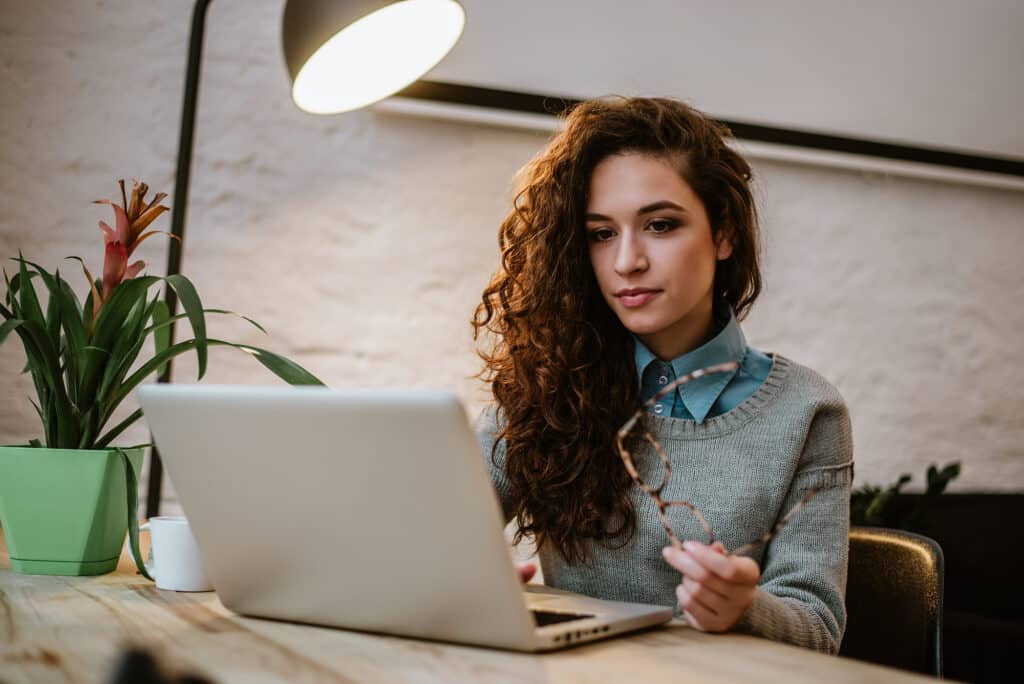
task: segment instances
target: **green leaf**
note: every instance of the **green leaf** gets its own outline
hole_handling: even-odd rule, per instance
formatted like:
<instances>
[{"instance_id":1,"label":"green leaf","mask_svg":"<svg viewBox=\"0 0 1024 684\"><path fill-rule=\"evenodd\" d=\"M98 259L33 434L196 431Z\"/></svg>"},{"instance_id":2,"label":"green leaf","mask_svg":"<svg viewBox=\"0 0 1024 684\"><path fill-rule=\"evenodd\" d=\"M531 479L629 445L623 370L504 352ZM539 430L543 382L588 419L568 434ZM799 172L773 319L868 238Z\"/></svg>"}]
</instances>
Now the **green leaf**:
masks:
<instances>
[{"instance_id":1,"label":"green leaf","mask_svg":"<svg viewBox=\"0 0 1024 684\"><path fill-rule=\"evenodd\" d=\"M281 379L293 385L324 385L324 383L298 364L284 357L269 351L248 345L223 342L216 341L220 344L227 344L252 355L262 364ZM210 341L211 345L215 343L214 339Z\"/></svg>"},{"instance_id":2,"label":"green leaf","mask_svg":"<svg viewBox=\"0 0 1024 684\"><path fill-rule=\"evenodd\" d=\"M46 329L56 349L61 349L61 322L60 299L59 295L54 297L52 290L48 300L46 316Z\"/></svg>"},{"instance_id":3,"label":"green leaf","mask_svg":"<svg viewBox=\"0 0 1024 684\"><path fill-rule=\"evenodd\" d=\"M32 379L36 391L36 395L39 400L40 404L49 405L51 392L48 388L44 379L39 373L32 371L30 367L28 370ZM47 419L44 413L40 416L44 426L44 436L49 440L47 429ZM28 350L26 347L26 357L28 358ZM31 360L27 362L31 366Z\"/></svg>"},{"instance_id":4,"label":"green leaf","mask_svg":"<svg viewBox=\"0 0 1024 684\"><path fill-rule=\"evenodd\" d=\"M138 503L137 499L138 493L138 485L135 472L124 450L115 447L115 451L119 454L124 465L127 496L129 546L138 571L147 579L154 580L147 570L140 551L138 521L137 513Z\"/></svg>"},{"instance_id":5,"label":"green leaf","mask_svg":"<svg viewBox=\"0 0 1024 684\"><path fill-rule=\"evenodd\" d=\"M29 373L36 391L36 395L41 403L46 404L50 393L49 385L45 376L45 369L46 365L43 353L32 336L27 331L25 321L18 319L20 321L17 327L12 328L21 340L26 359L25 366L21 373ZM6 316L11 313L5 309L1 312ZM45 418L41 417L45 425Z\"/></svg>"},{"instance_id":6,"label":"green leaf","mask_svg":"<svg viewBox=\"0 0 1024 684\"><path fill-rule=\"evenodd\" d=\"M21 317L26 320L37 321L41 324L45 324L45 319L29 275L25 260L19 256L19 273L12 282L12 289L20 292Z\"/></svg>"},{"instance_id":7,"label":"green leaf","mask_svg":"<svg viewBox=\"0 0 1024 684\"><path fill-rule=\"evenodd\" d=\"M16 297L21 288L21 280L18 273L15 274L14 278L9 277L5 268L4 271L4 276L8 291L8 295L7 300L13 303L17 303ZM37 273L29 270L28 275L29 282L33 278L38 277ZM12 258L13 261L19 261L19 258Z\"/></svg>"},{"instance_id":8,"label":"green leaf","mask_svg":"<svg viewBox=\"0 0 1024 684\"><path fill-rule=\"evenodd\" d=\"M946 466L940 471L933 465L928 468L927 473L927 478L926 495L933 496L937 496L941 494L952 480L959 476L960 470L960 466L959 462L953 462Z\"/></svg>"},{"instance_id":9,"label":"green leaf","mask_svg":"<svg viewBox=\"0 0 1024 684\"><path fill-rule=\"evenodd\" d=\"M44 436L47 432L47 419L39 405L31 399L29 401L35 409L37 413L44 428Z\"/></svg>"},{"instance_id":10,"label":"green leaf","mask_svg":"<svg viewBox=\"0 0 1024 684\"><path fill-rule=\"evenodd\" d=\"M71 403L77 405L77 393L79 382L79 357L81 348L85 345L85 328L83 324L81 307L75 294L66 281L61 278L58 269L53 276L35 262L26 261L38 271L49 291L48 326L55 345L60 351L60 355L64 360L67 377L66 383ZM59 326L65 331L62 347L59 332L50 327L55 323L51 316L59 317Z\"/></svg>"},{"instance_id":11,"label":"green leaf","mask_svg":"<svg viewBox=\"0 0 1024 684\"><path fill-rule=\"evenodd\" d=\"M62 307L61 312L70 314L72 318L76 318L81 319L81 309L77 297L66 281L60 277L59 268L52 277L47 271L37 264L26 260L26 263L34 267L47 286L51 298L55 297L63 303L68 305L66 308Z\"/></svg>"},{"instance_id":12,"label":"green leaf","mask_svg":"<svg viewBox=\"0 0 1024 684\"><path fill-rule=\"evenodd\" d=\"M102 279L97 279L93 283L89 283L89 289L87 293L86 299L81 308L82 314L82 319L85 324L87 329L91 329L91 325L94 318L93 313L93 300L92 287L94 284L98 292L102 289ZM70 256L65 259L78 261L83 268L83 275L87 270L85 263L80 257L74 256ZM75 300L77 304L77 298Z\"/></svg>"},{"instance_id":13,"label":"green leaf","mask_svg":"<svg viewBox=\"0 0 1024 684\"><path fill-rule=\"evenodd\" d=\"M51 447L72 447L77 444L79 436L78 424L75 418L75 412L69 401L63 382L58 354L41 323L26 319L17 329L28 358L37 392L44 415L44 425L47 429L47 444Z\"/></svg>"},{"instance_id":14,"label":"green leaf","mask_svg":"<svg viewBox=\"0 0 1024 684\"><path fill-rule=\"evenodd\" d=\"M76 314L76 318L81 322L83 313L82 306L77 296L67 280L60 278L58 274L57 280L66 301L72 305Z\"/></svg>"},{"instance_id":15,"label":"green leaf","mask_svg":"<svg viewBox=\"0 0 1024 684\"><path fill-rule=\"evenodd\" d=\"M72 403L77 406L78 402L78 390L81 385L81 351L86 344L86 327L82 315L80 304L66 281L57 275L58 287L61 292L61 320L64 333L64 361L66 369L66 383Z\"/></svg>"},{"instance_id":16,"label":"green leaf","mask_svg":"<svg viewBox=\"0 0 1024 684\"><path fill-rule=\"evenodd\" d=\"M154 276L144 276L122 282L113 291L108 301L104 302L100 309L91 343L102 348L110 349L127 316L140 299L145 301L148 288L161 280Z\"/></svg>"},{"instance_id":17,"label":"green leaf","mask_svg":"<svg viewBox=\"0 0 1024 684\"><path fill-rule=\"evenodd\" d=\"M96 391L103 365L109 357L109 351L93 345L87 345L81 349L79 357L79 386L77 392L79 410L84 413L90 409L98 399Z\"/></svg>"},{"instance_id":18,"label":"green leaf","mask_svg":"<svg viewBox=\"0 0 1024 684\"><path fill-rule=\"evenodd\" d=\"M111 390L121 383L137 357L143 346L148 335L144 327L146 323L155 313L160 316L159 311L167 311L166 305L156 296L145 308L139 308L140 315L136 318L133 311L133 320L126 325L127 332L120 338L111 354L111 360L108 364L99 391L99 402L101 406L101 413ZM130 349L125 349L129 342L131 345Z\"/></svg>"},{"instance_id":19,"label":"green leaf","mask_svg":"<svg viewBox=\"0 0 1024 684\"><path fill-rule=\"evenodd\" d=\"M100 416L98 404L94 403L88 410L81 413L80 416L81 434L77 448L82 449L87 449L92 448L96 435L99 431L100 423Z\"/></svg>"},{"instance_id":20,"label":"green leaf","mask_svg":"<svg viewBox=\"0 0 1024 684\"><path fill-rule=\"evenodd\" d=\"M118 382L126 374L128 369L136 358L145 338L142 334L148 315L149 308L145 299L138 299L131 309L111 350L109 361L105 365L103 374L97 394L98 400L102 404L107 396L111 385Z\"/></svg>"},{"instance_id":21,"label":"green leaf","mask_svg":"<svg viewBox=\"0 0 1024 684\"><path fill-rule=\"evenodd\" d=\"M170 320L168 307L163 300L158 300L152 310L151 314L151 318L153 325L146 329L145 334L153 332L155 355L160 354L170 346ZM166 363L159 367L156 371L158 375L163 375L167 365Z\"/></svg>"},{"instance_id":22,"label":"green leaf","mask_svg":"<svg viewBox=\"0 0 1024 684\"><path fill-rule=\"evenodd\" d=\"M8 318L0 327L0 344L2 344L8 335L22 324L23 320L15 318Z\"/></svg>"},{"instance_id":23,"label":"green leaf","mask_svg":"<svg viewBox=\"0 0 1024 684\"><path fill-rule=\"evenodd\" d=\"M325 385L322 381L301 366L281 356L265 350L247 345L238 344L211 338L207 340L209 345L234 347L252 355L273 373L292 385ZM106 408L106 414L99 424L103 425L119 404L138 385L157 369L170 359L195 348L197 341L193 339L174 344L145 363L114 390Z\"/></svg>"},{"instance_id":24,"label":"green leaf","mask_svg":"<svg viewBox=\"0 0 1024 684\"><path fill-rule=\"evenodd\" d=\"M960 462L951 462L940 471L934 464L929 466L926 471L926 490L913 509L905 517L900 526L901 528L929 534L933 509L949 483L960 474Z\"/></svg>"},{"instance_id":25,"label":"green leaf","mask_svg":"<svg viewBox=\"0 0 1024 684\"><path fill-rule=\"evenodd\" d=\"M143 413L141 408L135 411L116 426L111 429L101 437L97 439L91 448L102 448L107 446L111 441L122 433L126 429L142 417Z\"/></svg>"},{"instance_id":26,"label":"green leaf","mask_svg":"<svg viewBox=\"0 0 1024 684\"><path fill-rule=\"evenodd\" d=\"M97 372L93 369L102 368L110 352L88 344L80 351L79 360L80 373L79 378L79 387L76 393L77 399L76 406L80 414L84 415L95 409L98 401L98 397L95 391L88 391L88 374Z\"/></svg>"},{"instance_id":27,"label":"green leaf","mask_svg":"<svg viewBox=\"0 0 1024 684\"><path fill-rule=\"evenodd\" d=\"M225 314L240 317L255 327L263 333L268 334L265 328L253 319L233 311L213 308L207 308L202 311L207 314ZM154 318L154 324L145 330L146 333L155 332L163 327L169 327L171 322L179 320L188 316L188 314L178 314L173 317L166 318L161 322L158 323ZM166 304L164 308L166 312Z\"/></svg>"},{"instance_id":28,"label":"green leaf","mask_svg":"<svg viewBox=\"0 0 1024 684\"><path fill-rule=\"evenodd\" d=\"M124 379L142 348L144 340L140 338L132 348L123 353L123 357L116 364L112 362L108 364L103 381L98 392L97 406L101 416L107 414L106 405L111 393Z\"/></svg>"},{"instance_id":29,"label":"green leaf","mask_svg":"<svg viewBox=\"0 0 1024 684\"><path fill-rule=\"evenodd\" d=\"M198 380L205 375L207 364L207 338L205 320L201 301L193 284L184 275L177 274L166 277L166 281L175 291L185 310L191 325L195 342L198 365Z\"/></svg>"},{"instance_id":30,"label":"green leaf","mask_svg":"<svg viewBox=\"0 0 1024 684\"><path fill-rule=\"evenodd\" d=\"M897 481L883 491L881 491L876 488L872 491L872 497L864 512L864 524L873 525L886 525L889 505L902 487L912 479L910 475L906 474L902 474Z\"/></svg>"},{"instance_id":31,"label":"green leaf","mask_svg":"<svg viewBox=\"0 0 1024 684\"><path fill-rule=\"evenodd\" d=\"M45 437L49 446L58 448L71 446L61 442L59 418L56 408L56 392L49 392L46 397L44 416Z\"/></svg>"},{"instance_id":32,"label":"green leaf","mask_svg":"<svg viewBox=\"0 0 1024 684\"><path fill-rule=\"evenodd\" d=\"M5 292L4 303L8 305L12 305L13 295L11 288L11 282L10 278L7 273L6 268L3 268L2 271L6 287Z\"/></svg>"},{"instance_id":33,"label":"green leaf","mask_svg":"<svg viewBox=\"0 0 1024 684\"><path fill-rule=\"evenodd\" d=\"M108 363L117 363L112 354L115 344L127 332L125 328L128 318L132 313L136 306L145 306L146 294L149 287L161 279L150 276L125 281L115 288L109 300L102 305L89 345L108 353L104 357L94 354L87 355L84 359L80 389L77 395L82 398L98 397L98 391Z\"/></svg>"},{"instance_id":34,"label":"green leaf","mask_svg":"<svg viewBox=\"0 0 1024 684\"><path fill-rule=\"evenodd\" d=\"M56 390L60 381L60 367L57 353L50 340L42 323L36 320L22 320L21 325L17 328L17 332L22 339L27 354L30 358L33 373L38 373L41 379L45 381L48 388L52 390Z\"/></svg>"}]
</instances>

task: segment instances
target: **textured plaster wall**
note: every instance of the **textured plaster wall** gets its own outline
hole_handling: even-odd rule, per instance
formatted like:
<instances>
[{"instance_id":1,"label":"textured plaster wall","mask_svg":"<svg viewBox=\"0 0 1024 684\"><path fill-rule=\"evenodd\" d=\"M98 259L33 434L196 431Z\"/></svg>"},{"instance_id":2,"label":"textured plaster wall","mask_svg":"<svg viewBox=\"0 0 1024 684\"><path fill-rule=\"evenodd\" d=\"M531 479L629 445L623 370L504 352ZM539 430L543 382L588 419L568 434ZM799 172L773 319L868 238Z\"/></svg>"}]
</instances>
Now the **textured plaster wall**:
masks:
<instances>
[{"instance_id":1,"label":"textured plaster wall","mask_svg":"<svg viewBox=\"0 0 1024 684\"><path fill-rule=\"evenodd\" d=\"M487 393L471 376L478 370L468 321L497 259L496 229L510 201L512 174L543 145L546 135L360 111L330 118L304 115L291 104L279 47L280 0L217 0L209 14L184 267L208 304L251 315L269 329L269 338L235 319L212 319L211 331L219 336L269 347L296 359L333 386L435 386L456 390L475 414ZM918 486L928 463L960 459L965 469L954 490L1017 491L1024 489L1024 352L1020 348L1024 194L787 164L755 162L764 229L765 291L744 327L751 344L813 366L840 388L853 412L858 483L893 481L900 472L912 472ZM154 3L39 0L30 4L4 0L0 14L0 257L24 254L85 286L68 255L81 255L98 272L103 242L95 223L110 211L89 201L115 195L117 177L140 178L171 193L191 2ZM0 350L0 443L18 443L39 434L21 349L13 337ZM212 349L208 382L265 383L276 380L245 354ZM140 249L153 274L162 272L166 245L154 238ZM196 365L189 359L176 365L176 379L194 380ZM124 442L144 442L148 435L141 425Z\"/></svg>"}]
</instances>

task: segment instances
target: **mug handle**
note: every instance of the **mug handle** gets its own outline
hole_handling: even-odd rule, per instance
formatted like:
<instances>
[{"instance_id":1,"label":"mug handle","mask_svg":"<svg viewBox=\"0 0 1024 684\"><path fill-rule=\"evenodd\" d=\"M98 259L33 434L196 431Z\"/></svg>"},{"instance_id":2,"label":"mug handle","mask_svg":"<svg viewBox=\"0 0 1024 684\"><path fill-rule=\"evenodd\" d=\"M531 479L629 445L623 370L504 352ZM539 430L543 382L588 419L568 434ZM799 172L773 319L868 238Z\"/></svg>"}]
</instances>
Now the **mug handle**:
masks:
<instances>
[{"instance_id":1,"label":"mug handle","mask_svg":"<svg viewBox=\"0 0 1024 684\"><path fill-rule=\"evenodd\" d=\"M152 538L151 541L150 547L146 561L144 562L144 566L147 572L154 577L156 576L155 565L155 561L152 544ZM152 530L150 521L148 521L139 526L138 531L140 532L145 531L149 531L152 537Z\"/></svg>"}]
</instances>

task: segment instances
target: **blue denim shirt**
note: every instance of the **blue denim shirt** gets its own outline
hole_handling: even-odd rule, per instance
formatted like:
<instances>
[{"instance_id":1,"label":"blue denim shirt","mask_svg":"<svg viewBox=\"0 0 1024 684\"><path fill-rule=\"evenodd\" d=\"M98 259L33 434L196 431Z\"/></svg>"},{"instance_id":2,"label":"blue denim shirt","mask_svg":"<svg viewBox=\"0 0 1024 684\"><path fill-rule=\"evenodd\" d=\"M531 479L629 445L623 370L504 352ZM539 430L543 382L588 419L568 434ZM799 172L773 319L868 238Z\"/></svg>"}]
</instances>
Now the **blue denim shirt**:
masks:
<instances>
[{"instance_id":1,"label":"blue denim shirt","mask_svg":"<svg viewBox=\"0 0 1024 684\"><path fill-rule=\"evenodd\" d=\"M730 308L728 320L717 334L703 345L668 362L660 359L634 335L635 348L634 353L642 398L645 402L660 389L678 377L704 367L730 361L740 362L740 368L730 373L715 373L698 378L682 385L671 394L661 399L650 411L658 415L695 420L699 423L708 418L728 412L754 393L768 376L772 366L772 359L763 353L748 346L734 314Z\"/></svg>"}]
</instances>

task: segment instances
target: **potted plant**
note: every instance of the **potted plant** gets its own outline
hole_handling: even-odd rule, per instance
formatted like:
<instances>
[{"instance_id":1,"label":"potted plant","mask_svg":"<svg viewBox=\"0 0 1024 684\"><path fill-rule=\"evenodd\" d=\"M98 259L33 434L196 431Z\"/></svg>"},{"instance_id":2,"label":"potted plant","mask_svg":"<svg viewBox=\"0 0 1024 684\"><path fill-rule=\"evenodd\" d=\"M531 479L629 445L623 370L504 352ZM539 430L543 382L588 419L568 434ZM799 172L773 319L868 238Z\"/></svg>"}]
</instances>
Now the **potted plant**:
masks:
<instances>
[{"instance_id":1,"label":"potted plant","mask_svg":"<svg viewBox=\"0 0 1024 684\"><path fill-rule=\"evenodd\" d=\"M163 192L146 202L147 184L135 181L129 198L121 180L121 203L98 200L114 209L115 227L100 221L105 247L102 278L94 279L80 257L67 257L79 261L90 286L83 303L57 269L52 273L19 255L13 277L3 268L6 291L0 310L0 344L15 334L21 339L35 390L34 406L42 422L42 436L23 446L0 446L0 516L13 570L33 574L94 575L114 570L129 526L132 549L141 572L146 573L137 549L137 481L145 445L127 448L112 445L117 438L143 415L140 408L110 427L114 412L138 385L160 371L172 357L193 351L197 356L199 379L205 374L209 346L230 346L251 354L269 370L290 384L322 384L314 375L284 357L259 348L207 337L206 314L231 314L222 309L204 309L194 286L183 274L160 277L144 275L144 261L128 262L135 249L150 236L169 233L147 229L166 209ZM150 290L162 282L175 290L185 313L171 317L164 302ZM193 337L170 345L170 324L187 317ZM147 340L152 340L151 358L139 359Z\"/></svg>"},{"instance_id":2,"label":"potted plant","mask_svg":"<svg viewBox=\"0 0 1024 684\"><path fill-rule=\"evenodd\" d=\"M943 466L941 470L933 464L926 469L926 490L913 508L903 515L898 514L892 505L903 486L912 480L912 475L905 473L900 475L897 481L884 488L868 484L851 492L851 525L888 527L921 533L926 529L942 494L950 482L959 476L961 468L960 462L956 461Z\"/></svg>"}]
</instances>

